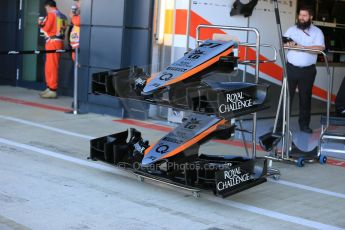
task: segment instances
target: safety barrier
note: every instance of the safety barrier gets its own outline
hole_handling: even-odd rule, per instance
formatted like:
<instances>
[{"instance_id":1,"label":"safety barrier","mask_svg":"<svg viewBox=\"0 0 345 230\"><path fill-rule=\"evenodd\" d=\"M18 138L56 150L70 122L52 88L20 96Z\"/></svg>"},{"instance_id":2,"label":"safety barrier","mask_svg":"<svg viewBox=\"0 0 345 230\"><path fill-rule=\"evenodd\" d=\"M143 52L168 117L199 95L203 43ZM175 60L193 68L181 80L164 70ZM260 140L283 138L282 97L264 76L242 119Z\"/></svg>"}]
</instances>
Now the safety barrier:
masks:
<instances>
[{"instance_id":1,"label":"safety barrier","mask_svg":"<svg viewBox=\"0 0 345 230\"><path fill-rule=\"evenodd\" d=\"M25 55L34 54L36 55L50 53L70 53L75 51L71 49L65 49L63 50L40 50L22 51L0 51L0 55Z\"/></svg>"},{"instance_id":2,"label":"safety barrier","mask_svg":"<svg viewBox=\"0 0 345 230\"><path fill-rule=\"evenodd\" d=\"M9 51L0 51L0 55L39 55L53 53L70 53L75 52L74 72L74 87L73 114L76 115L78 114L78 96L77 92L78 88L78 70L79 52L79 48L75 48L77 49L70 49L50 50L40 50L20 51L13 51L15 50Z\"/></svg>"}]
</instances>

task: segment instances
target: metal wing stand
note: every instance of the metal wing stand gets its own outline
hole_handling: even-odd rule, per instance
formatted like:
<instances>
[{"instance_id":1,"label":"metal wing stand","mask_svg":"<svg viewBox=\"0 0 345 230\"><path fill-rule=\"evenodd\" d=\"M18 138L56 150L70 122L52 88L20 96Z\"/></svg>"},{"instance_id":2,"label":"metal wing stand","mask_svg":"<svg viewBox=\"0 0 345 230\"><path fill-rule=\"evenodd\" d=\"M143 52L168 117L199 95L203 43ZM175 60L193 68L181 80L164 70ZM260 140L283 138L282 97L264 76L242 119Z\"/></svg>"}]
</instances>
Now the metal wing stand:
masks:
<instances>
[{"instance_id":1,"label":"metal wing stand","mask_svg":"<svg viewBox=\"0 0 345 230\"><path fill-rule=\"evenodd\" d=\"M249 28L231 26L209 25L199 25L197 28L196 37L197 47L201 41L200 36L200 29L218 29L234 31L240 31L253 32L256 36L256 40L255 44L241 43L237 45L245 47L245 59L238 64L247 65L252 65L255 69L255 83L258 84L259 82L259 67L260 63L271 63L276 62L277 58L277 52L275 48L271 45L264 44L260 44L260 34L258 30L254 28ZM253 122L252 131L248 131L243 129L243 125L241 117L238 119L240 128L238 131L240 131L245 150L248 157L249 157L249 153L246 139L244 133L252 133L252 158L255 159L257 151L256 141L257 125L257 114L253 112ZM271 48L274 52L274 58L271 60L260 60L260 47L264 47ZM267 176L272 176L276 180L280 180L280 171L272 167L272 161L269 161L267 172ZM256 52L255 60L247 60L247 50L249 47L254 48ZM245 72L243 78L243 82L245 82ZM238 49L238 46L235 48Z\"/></svg>"},{"instance_id":2,"label":"metal wing stand","mask_svg":"<svg viewBox=\"0 0 345 230\"><path fill-rule=\"evenodd\" d=\"M280 95L278 107L275 119L274 127L272 132L264 135L260 137L260 143L263 148L267 151L273 151L282 139L282 158L289 158L288 154L289 150L289 142L291 137L289 132L290 128L289 118L290 110L290 97L288 87L286 65L286 60L284 46L283 42L281 25L278 4L277 0L273 0L274 4L276 20L278 32L279 42L279 53L282 61L283 71L283 80L282 87ZM281 135L277 134L277 124L279 116L281 111L282 106L282 131ZM276 160L276 157L268 157L271 158ZM285 152L288 155L284 156Z\"/></svg>"},{"instance_id":3,"label":"metal wing stand","mask_svg":"<svg viewBox=\"0 0 345 230\"><path fill-rule=\"evenodd\" d=\"M272 133L265 134L259 138L261 146L267 151L272 154L265 157L272 160L285 161L296 163L297 166L302 167L304 166L305 162L313 162L317 159L322 164L326 163L327 159L324 155L323 157L316 146L312 151L306 152L301 150L293 143L292 136L290 129L290 97L287 78L285 48L283 43L283 39L280 18L278 5L278 1L274 0L274 5L278 31L280 51L283 69L283 81L274 126ZM329 67L327 60L327 55L323 51L290 47L289 48L291 50L297 50L303 52L315 52L324 55L328 75L331 82L332 82L332 78L330 74ZM282 130L281 134L277 134L277 125L279 118L281 111L282 113ZM331 84L330 82L328 92L327 113L329 118ZM278 156L277 146L281 140L282 142L281 154Z\"/></svg>"}]
</instances>

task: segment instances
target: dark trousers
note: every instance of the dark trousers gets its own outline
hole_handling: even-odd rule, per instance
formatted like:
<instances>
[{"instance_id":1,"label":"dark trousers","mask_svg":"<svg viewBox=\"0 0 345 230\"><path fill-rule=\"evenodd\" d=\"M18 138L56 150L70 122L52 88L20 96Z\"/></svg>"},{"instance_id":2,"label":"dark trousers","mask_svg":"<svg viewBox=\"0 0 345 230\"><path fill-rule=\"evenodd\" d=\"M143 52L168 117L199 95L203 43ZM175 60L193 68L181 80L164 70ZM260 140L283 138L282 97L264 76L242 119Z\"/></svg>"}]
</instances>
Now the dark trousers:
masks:
<instances>
[{"instance_id":1,"label":"dark trousers","mask_svg":"<svg viewBox=\"0 0 345 230\"><path fill-rule=\"evenodd\" d=\"M290 97L290 108L292 108L292 103L297 87L299 91L299 123L300 127L310 126L311 109L312 89L314 83L317 71L315 65L313 65L306 67L297 67L287 62L287 68L288 82ZM282 122L282 106L281 106L279 119L277 126L281 128Z\"/></svg>"},{"instance_id":2,"label":"dark trousers","mask_svg":"<svg viewBox=\"0 0 345 230\"><path fill-rule=\"evenodd\" d=\"M342 81L341 85L337 94L335 103L336 111L339 116L344 116L343 112L345 109L345 77Z\"/></svg>"}]
</instances>

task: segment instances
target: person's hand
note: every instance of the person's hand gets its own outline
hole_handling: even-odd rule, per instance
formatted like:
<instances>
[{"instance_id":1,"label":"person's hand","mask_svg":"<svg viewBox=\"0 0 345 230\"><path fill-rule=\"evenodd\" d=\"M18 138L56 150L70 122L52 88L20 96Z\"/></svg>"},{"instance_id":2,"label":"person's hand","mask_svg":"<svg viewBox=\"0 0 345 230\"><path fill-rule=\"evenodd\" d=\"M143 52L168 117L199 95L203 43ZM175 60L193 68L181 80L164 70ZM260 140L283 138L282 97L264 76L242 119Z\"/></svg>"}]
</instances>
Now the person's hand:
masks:
<instances>
[{"instance_id":1,"label":"person's hand","mask_svg":"<svg viewBox=\"0 0 345 230\"><path fill-rule=\"evenodd\" d=\"M38 25L42 27L43 25L44 27L44 23L45 17L41 16L38 18Z\"/></svg>"},{"instance_id":2,"label":"person's hand","mask_svg":"<svg viewBox=\"0 0 345 230\"><path fill-rule=\"evenodd\" d=\"M71 19L72 17L73 19L73 15L74 16L76 15L71 11L69 15Z\"/></svg>"},{"instance_id":3,"label":"person's hand","mask_svg":"<svg viewBox=\"0 0 345 230\"><path fill-rule=\"evenodd\" d=\"M297 43L295 47L300 49L304 49L305 47L301 45L297 45Z\"/></svg>"},{"instance_id":4,"label":"person's hand","mask_svg":"<svg viewBox=\"0 0 345 230\"><path fill-rule=\"evenodd\" d=\"M295 47L297 45L296 42L292 41L290 42L288 42L287 45L289 47Z\"/></svg>"},{"instance_id":5,"label":"person's hand","mask_svg":"<svg viewBox=\"0 0 345 230\"><path fill-rule=\"evenodd\" d=\"M296 47L297 44L293 41L289 42L288 42L284 44L284 47L288 48L295 47Z\"/></svg>"}]
</instances>

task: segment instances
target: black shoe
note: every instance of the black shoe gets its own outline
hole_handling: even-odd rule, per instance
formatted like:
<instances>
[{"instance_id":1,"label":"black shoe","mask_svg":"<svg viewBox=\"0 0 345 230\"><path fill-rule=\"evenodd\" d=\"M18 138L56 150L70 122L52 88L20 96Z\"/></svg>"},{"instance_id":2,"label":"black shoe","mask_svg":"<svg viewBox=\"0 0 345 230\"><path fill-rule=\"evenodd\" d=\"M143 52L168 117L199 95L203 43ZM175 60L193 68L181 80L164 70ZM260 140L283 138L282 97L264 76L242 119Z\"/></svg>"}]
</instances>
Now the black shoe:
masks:
<instances>
[{"instance_id":1,"label":"black shoe","mask_svg":"<svg viewBox=\"0 0 345 230\"><path fill-rule=\"evenodd\" d=\"M310 134L314 133L313 132L313 130L307 126L301 126L300 129L300 131Z\"/></svg>"}]
</instances>

